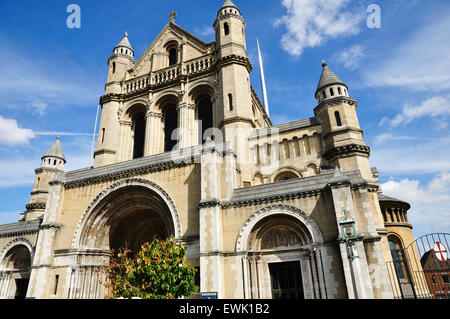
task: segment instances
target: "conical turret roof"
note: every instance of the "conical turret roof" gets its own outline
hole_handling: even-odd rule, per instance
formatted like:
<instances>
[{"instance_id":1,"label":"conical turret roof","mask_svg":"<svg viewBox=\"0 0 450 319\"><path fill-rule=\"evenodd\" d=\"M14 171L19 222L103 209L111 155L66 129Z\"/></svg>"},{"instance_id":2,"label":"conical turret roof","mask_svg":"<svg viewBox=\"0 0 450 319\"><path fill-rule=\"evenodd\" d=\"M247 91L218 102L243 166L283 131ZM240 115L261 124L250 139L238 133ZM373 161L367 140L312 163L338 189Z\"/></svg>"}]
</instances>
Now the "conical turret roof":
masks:
<instances>
[{"instance_id":1,"label":"conical turret roof","mask_svg":"<svg viewBox=\"0 0 450 319\"><path fill-rule=\"evenodd\" d=\"M330 70L326 62L322 61L323 70L317 87L316 93L320 90L327 86L335 84L341 84L347 86L343 81L339 79L339 78L334 72Z\"/></svg>"},{"instance_id":2,"label":"conical turret roof","mask_svg":"<svg viewBox=\"0 0 450 319\"><path fill-rule=\"evenodd\" d=\"M226 0L222 6L222 8L227 7L233 7L237 8L235 4L230 0Z\"/></svg>"},{"instance_id":3,"label":"conical turret roof","mask_svg":"<svg viewBox=\"0 0 450 319\"><path fill-rule=\"evenodd\" d=\"M48 150L42 157L42 158L47 157L55 157L61 159L65 162L66 162L66 160L63 152L62 147L60 140L60 139L59 135L56 140L53 144Z\"/></svg>"},{"instance_id":4,"label":"conical turret roof","mask_svg":"<svg viewBox=\"0 0 450 319\"><path fill-rule=\"evenodd\" d=\"M124 47L129 49L133 51L133 50L130 43L128 39L128 34L129 33L125 32L124 37L116 46L115 48L120 47Z\"/></svg>"}]
</instances>

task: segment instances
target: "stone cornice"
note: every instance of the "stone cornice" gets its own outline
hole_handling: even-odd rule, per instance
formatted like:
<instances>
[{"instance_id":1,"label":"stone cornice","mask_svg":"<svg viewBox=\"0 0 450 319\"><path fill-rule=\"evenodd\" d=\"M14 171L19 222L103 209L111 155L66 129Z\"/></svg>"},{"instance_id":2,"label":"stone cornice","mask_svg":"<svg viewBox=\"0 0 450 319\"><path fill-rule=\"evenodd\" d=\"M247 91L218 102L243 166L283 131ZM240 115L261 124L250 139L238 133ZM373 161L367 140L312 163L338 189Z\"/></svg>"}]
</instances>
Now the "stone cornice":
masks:
<instances>
[{"instance_id":1,"label":"stone cornice","mask_svg":"<svg viewBox=\"0 0 450 319\"><path fill-rule=\"evenodd\" d=\"M46 207L46 202L37 202L33 203L30 203L25 206L27 210L27 212L32 210L39 209L45 209Z\"/></svg>"},{"instance_id":2,"label":"stone cornice","mask_svg":"<svg viewBox=\"0 0 450 319\"><path fill-rule=\"evenodd\" d=\"M41 168L36 168L35 170L35 174L39 174L44 172L55 173L59 172L63 172L62 170L54 168L44 167L39 167Z\"/></svg>"},{"instance_id":3,"label":"stone cornice","mask_svg":"<svg viewBox=\"0 0 450 319\"><path fill-rule=\"evenodd\" d=\"M192 165L199 163L199 159L204 152L216 152L221 156L232 155L236 157L233 151L227 143L221 144L210 143L206 145L200 145L170 152L162 153L128 161L89 169L89 168L68 172L61 176L56 182L62 183L67 188L91 184L105 181L116 180L144 174L151 172L156 172L178 167L183 167L187 165Z\"/></svg>"},{"instance_id":4,"label":"stone cornice","mask_svg":"<svg viewBox=\"0 0 450 319\"><path fill-rule=\"evenodd\" d=\"M368 157L370 154L370 147L366 146L367 145L354 144L351 144L347 145L330 148L323 153L323 158L327 159L325 160L330 160L338 156L344 157L353 155L358 154L363 155Z\"/></svg>"},{"instance_id":5,"label":"stone cornice","mask_svg":"<svg viewBox=\"0 0 450 319\"><path fill-rule=\"evenodd\" d=\"M235 55L233 55L235 54L223 57L217 61L216 65L216 69L218 69L226 65L230 64L234 64L234 63L242 65L246 67L249 74L252 70L252 66L250 60L246 57Z\"/></svg>"},{"instance_id":6,"label":"stone cornice","mask_svg":"<svg viewBox=\"0 0 450 319\"><path fill-rule=\"evenodd\" d=\"M121 53L116 53L112 54L112 55L108 57L108 65L110 61L110 60L118 57L124 58L128 60L133 64L135 64L135 60L131 57L125 54Z\"/></svg>"},{"instance_id":7,"label":"stone cornice","mask_svg":"<svg viewBox=\"0 0 450 319\"><path fill-rule=\"evenodd\" d=\"M385 227L389 228L390 227L404 227L408 228L413 229L413 225L408 223L402 222L384 222Z\"/></svg>"},{"instance_id":8,"label":"stone cornice","mask_svg":"<svg viewBox=\"0 0 450 319\"><path fill-rule=\"evenodd\" d=\"M229 208L262 205L301 198L314 197L329 193L331 188L340 187L365 188L372 186L366 180L362 179L359 171L344 172L342 176L334 177L334 170L330 170L318 175L299 179L295 179L243 188L238 188L234 190L231 200L222 200L215 198L203 200L197 204L199 208L219 207L225 209Z\"/></svg>"},{"instance_id":9,"label":"stone cornice","mask_svg":"<svg viewBox=\"0 0 450 319\"><path fill-rule=\"evenodd\" d=\"M230 124L238 122L245 122L249 123L254 129L256 126L252 119L237 116L236 117L228 118L221 121L218 125L218 129L220 129L224 126Z\"/></svg>"},{"instance_id":10,"label":"stone cornice","mask_svg":"<svg viewBox=\"0 0 450 319\"><path fill-rule=\"evenodd\" d=\"M324 109L328 107L329 107L342 104L346 104L352 106L357 107L357 103L356 99L351 98L343 96L327 99L323 101L318 105L314 108L314 114L317 116Z\"/></svg>"}]
</instances>

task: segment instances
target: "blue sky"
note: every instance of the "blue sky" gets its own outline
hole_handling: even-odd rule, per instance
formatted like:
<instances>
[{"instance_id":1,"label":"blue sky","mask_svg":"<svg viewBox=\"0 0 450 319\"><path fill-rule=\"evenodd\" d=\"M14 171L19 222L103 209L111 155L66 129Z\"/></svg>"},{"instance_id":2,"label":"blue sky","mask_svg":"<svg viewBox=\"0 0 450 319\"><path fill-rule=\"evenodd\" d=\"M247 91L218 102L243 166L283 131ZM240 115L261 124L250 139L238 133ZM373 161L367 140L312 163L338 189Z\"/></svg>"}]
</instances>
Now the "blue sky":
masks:
<instances>
[{"instance_id":1,"label":"blue sky","mask_svg":"<svg viewBox=\"0 0 450 319\"><path fill-rule=\"evenodd\" d=\"M377 0L365 1L343 0L274 0L262 1L234 0L245 18L248 55L254 67L250 80L261 98L257 60L256 37L261 41L271 117L275 124L313 116L313 109L316 105L314 95L321 71L321 60L325 59L331 68L349 87L350 96L358 100L358 115L366 143L371 147L371 165L378 168L384 194L411 202L409 218L414 225L415 237L432 232L449 232L450 226L450 49L450 2L441 0ZM107 58L127 30L137 60L169 21L168 14L174 9L178 14L176 23L207 42L214 41L213 23L223 0L103 1L60 0L32 1L1 1L0 6L0 177L0 223L15 222L29 199L35 168L39 167L41 156L50 146L57 135L61 135L68 170L89 166L92 134L98 100L103 93L107 69ZM81 29L68 29L66 8L73 2L81 7ZM377 4L381 9L381 28L368 28L366 21L369 4Z\"/></svg>"}]
</instances>

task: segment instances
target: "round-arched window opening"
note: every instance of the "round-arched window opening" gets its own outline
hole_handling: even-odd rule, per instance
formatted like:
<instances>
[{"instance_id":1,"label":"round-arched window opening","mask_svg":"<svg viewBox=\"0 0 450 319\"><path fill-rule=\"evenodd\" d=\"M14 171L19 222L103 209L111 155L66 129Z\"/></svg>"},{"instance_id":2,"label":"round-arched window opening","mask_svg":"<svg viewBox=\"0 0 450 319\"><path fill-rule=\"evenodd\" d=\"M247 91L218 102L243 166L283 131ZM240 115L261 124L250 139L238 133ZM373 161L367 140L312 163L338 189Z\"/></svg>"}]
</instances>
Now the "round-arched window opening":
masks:
<instances>
[{"instance_id":1,"label":"round-arched window opening","mask_svg":"<svg viewBox=\"0 0 450 319\"><path fill-rule=\"evenodd\" d=\"M274 179L274 182L276 182L293 179L298 179L299 177L297 174L291 171L286 171L278 173Z\"/></svg>"},{"instance_id":2,"label":"round-arched window opening","mask_svg":"<svg viewBox=\"0 0 450 319\"><path fill-rule=\"evenodd\" d=\"M176 65L177 63L177 49L175 47L171 47L173 48L170 48L168 52L169 52L169 66Z\"/></svg>"}]
</instances>

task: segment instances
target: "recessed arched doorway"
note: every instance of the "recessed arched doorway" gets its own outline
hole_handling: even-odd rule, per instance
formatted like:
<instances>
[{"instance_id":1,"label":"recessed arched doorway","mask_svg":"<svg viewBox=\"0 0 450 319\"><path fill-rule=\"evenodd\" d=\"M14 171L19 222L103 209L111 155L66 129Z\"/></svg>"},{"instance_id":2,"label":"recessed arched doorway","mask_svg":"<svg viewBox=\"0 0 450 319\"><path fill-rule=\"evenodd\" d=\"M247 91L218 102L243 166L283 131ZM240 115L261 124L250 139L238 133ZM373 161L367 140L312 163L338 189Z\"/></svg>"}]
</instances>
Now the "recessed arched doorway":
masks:
<instances>
[{"instance_id":1,"label":"recessed arched doorway","mask_svg":"<svg viewBox=\"0 0 450 319\"><path fill-rule=\"evenodd\" d=\"M297 208L284 205L277 205L264 208L256 212L247 219L238 237L236 248L238 252L245 252L243 276L245 298L268 299L300 299L323 298L324 294L323 287L324 280L320 276L320 271L324 268L320 257L323 240L319 229L312 218Z\"/></svg>"},{"instance_id":2,"label":"recessed arched doorway","mask_svg":"<svg viewBox=\"0 0 450 319\"><path fill-rule=\"evenodd\" d=\"M30 249L27 244L17 243L7 250L2 259L0 265L0 299L25 299L27 294L28 287L31 270L32 259Z\"/></svg>"},{"instance_id":3,"label":"recessed arched doorway","mask_svg":"<svg viewBox=\"0 0 450 319\"><path fill-rule=\"evenodd\" d=\"M106 288L102 290L100 283L105 280L99 277L95 284L81 285L76 283L87 281L92 282L91 277L93 264L97 265L102 264L106 268L112 261L113 253L126 248L130 250L132 254L136 254L143 243L152 241L156 238L165 239L171 236L181 238L181 233L179 217L173 201L170 197L161 187L150 181L142 179L129 179L113 184L102 192L93 202L83 216L78 226L80 230L75 234L72 244L73 248L78 249L80 261L86 252L90 253L89 262L75 267L70 279L69 298L103 298L109 294ZM93 257L93 251L98 257Z\"/></svg>"}]
</instances>

